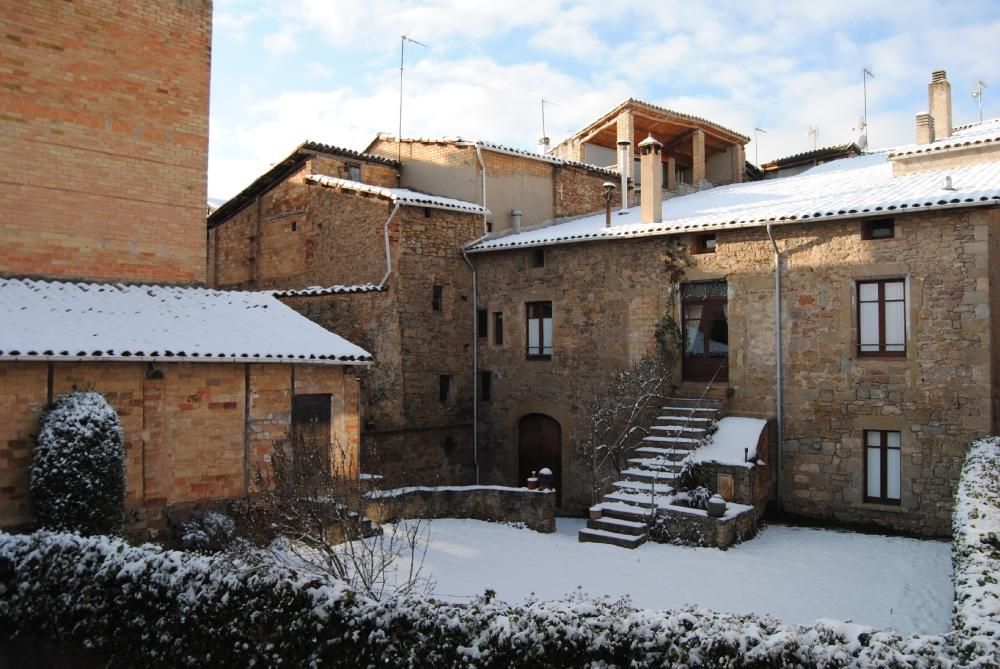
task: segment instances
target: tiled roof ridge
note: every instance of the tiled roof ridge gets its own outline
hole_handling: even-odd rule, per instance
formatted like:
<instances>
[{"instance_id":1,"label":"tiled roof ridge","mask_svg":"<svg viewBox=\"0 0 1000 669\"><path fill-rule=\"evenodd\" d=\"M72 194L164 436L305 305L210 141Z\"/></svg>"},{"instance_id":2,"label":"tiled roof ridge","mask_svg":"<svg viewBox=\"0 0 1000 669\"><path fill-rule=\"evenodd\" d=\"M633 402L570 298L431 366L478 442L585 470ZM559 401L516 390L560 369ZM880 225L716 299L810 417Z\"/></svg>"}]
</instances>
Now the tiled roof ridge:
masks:
<instances>
[{"instance_id":1,"label":"tiled roof ridge","mask_svg":"<svg viewBox=\"0 0 1000 669\"><path fill-rule=\"evenodd\" d=\"M381 288L375 284L371 283L366 284L321 286L314 286L298 289L276 289L265 291L277 297L318 296L337 294L351 294L377 292L385 292L386 288Z\"/></svg>"},{"instance_id":2,"label":"tiled roof ridge","mask_svg":"<svg viewBox=\"0 0 1000 669\"><path fill-rule=\"evenodd\" d=\"M768 166L801 159L814 155L821 155L825 153L850 150L852 147L860 153L861 149L853 141L840 144L830 145L777 158L762 164L762 168Z\"/></svg>"},{"instance_id":3,"label":"tiled roof ridge","mask_svg":"<svg viewBox=\"0 0 1000 669\"><path fill-rule=\"evenodd\" d=\"M739 132L721 125L705 118L694 115L681 112L631 97L630 97L615 107L617 109L631 103L636 103L686 119L702 123L727 133L744 139L746 144L750 141L749 137Z\"/></svg>"},{"instance_id":4,"label":"tiled roof ridge","mask_svg":"<svg viewBox=\"0 0 1000 669\"><path fill-rule=\"evenodd\" d=\"M481 205L452 198L424 193L410 189L384 187L321 174L313 174L306 177L306 180L323 186L332 187L372 194L389 199L394 202L411 206L420 206L468 213L483 214L488 214L489 210Z\"/></svg>"}]
</instances>

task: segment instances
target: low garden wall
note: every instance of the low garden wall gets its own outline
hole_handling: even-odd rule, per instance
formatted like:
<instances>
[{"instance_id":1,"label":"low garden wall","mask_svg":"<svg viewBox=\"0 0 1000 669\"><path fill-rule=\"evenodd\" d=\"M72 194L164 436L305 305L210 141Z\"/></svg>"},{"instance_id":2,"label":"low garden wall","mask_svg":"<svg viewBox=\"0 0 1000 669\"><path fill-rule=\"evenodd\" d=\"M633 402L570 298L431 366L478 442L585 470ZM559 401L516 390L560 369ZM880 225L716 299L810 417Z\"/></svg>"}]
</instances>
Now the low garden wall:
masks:
<instances>
[{"instance_id":1,"label":"low garden wall","mask_svg":"<svg viewBox=\"0 0 1000 669\"><path fill-rule=\"evenodd\" d=\"M402 518L466 518L497 522L522 523L527 527L538 532L550 533L555 531L555 492L551 490L538 490L501 486L444 486L440 487L413 487L374 491L367 494L364 503L364 514L378 524Z\"/></svg>"},{"instance_id":2,"label":"low garden wall","mask_svg":"<svg viewBox=\"0 0 1000 669\"><path fill-rule=\"evenodd\" d=\"M650 534L650 540L662 543L671 543L678 542L688 545L719 548L725 549L734 544L753 537L757 530L757 518L753 508L747 505L729 503L723 517L711 517L705 510L677 505L662 506L658 508Z\"/></svg>"},{"instance_id":3,"label":"low garden wall","mask_svg":"<svg viewBox=\"0 0 1000 669\"><path fill-rule=\"evenodd\" d=\"M232 558L171 551L148 545L133 546L116 539L41 532L30 535L0 534L0 638L40 639L65 647L87 648L115 666L342 666L450 667L685 666L848 668L889 667L994 669L1000 665L1000 590L997 585L1000 561L1000 439L973 443L960 482L954 520L955 629L946 635L907 635L849 623L823 620L808 626L785 624L766 615L730 615L694 608L670 611L635 610L628 602L586 598L506 604L487 596L467 604L447 604L415 596L374 601L349 590L343 584L282 567L254 569Z\"/></svg>"}]
</instances>

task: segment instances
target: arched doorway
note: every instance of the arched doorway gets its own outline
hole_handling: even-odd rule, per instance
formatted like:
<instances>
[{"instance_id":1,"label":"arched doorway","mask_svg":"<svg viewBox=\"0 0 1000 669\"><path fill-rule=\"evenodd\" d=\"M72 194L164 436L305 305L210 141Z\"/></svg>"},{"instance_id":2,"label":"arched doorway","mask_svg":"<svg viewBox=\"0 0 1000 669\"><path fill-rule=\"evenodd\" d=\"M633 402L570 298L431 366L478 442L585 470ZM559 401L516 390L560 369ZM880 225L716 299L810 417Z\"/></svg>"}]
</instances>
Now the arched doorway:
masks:
<instances>
[{"instance_id":1,"label":"arched doorway","mask_svg":"<svg viewBox=\"0 0 1000 669\"><path fill-rule=\"evenodd\" d=\"M535 472L547 467L553 471L553 480L557 493L557 506L561 505L562 482L561 477L561 427L558 421L544 414L528 414L520 419L518 429L519 454L518 461L519 485L524 485L524 481Z\"/></svg>"}]
</instances>

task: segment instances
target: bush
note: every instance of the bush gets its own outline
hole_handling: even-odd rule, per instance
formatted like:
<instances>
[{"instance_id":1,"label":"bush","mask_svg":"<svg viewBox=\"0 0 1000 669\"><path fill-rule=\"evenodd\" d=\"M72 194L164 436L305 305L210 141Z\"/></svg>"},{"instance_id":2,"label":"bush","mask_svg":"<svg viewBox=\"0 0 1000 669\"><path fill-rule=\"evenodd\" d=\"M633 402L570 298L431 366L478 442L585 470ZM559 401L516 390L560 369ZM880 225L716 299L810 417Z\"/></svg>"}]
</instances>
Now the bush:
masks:
<instances>
[{"instance_id":1,"label":"bush","mask_svg":"<svg viewBox=\"0 0 1000 669\"><path fill-rule=\"evenodd\" d=\"M75 391L58 398L50 409L43 413L32 457L30 488L35 518L42 527L60 530L78 531L85 534L119 534L123 531L125 483L123 437L118 415L101 394L91 391Z\"/></svg>"},{"instance_id":2,"label":"bush","mask_svg":"<svg viewBox=\"0 0 1000 669\"><path fill-rule=\"evenodd\" d=\"M180 545L186 549L207 552L222 552L233 546L237 538L237 532L235 522L227 515L213 511L209 511L192 518L180 525Z\"/></svg>"}]
</instances>

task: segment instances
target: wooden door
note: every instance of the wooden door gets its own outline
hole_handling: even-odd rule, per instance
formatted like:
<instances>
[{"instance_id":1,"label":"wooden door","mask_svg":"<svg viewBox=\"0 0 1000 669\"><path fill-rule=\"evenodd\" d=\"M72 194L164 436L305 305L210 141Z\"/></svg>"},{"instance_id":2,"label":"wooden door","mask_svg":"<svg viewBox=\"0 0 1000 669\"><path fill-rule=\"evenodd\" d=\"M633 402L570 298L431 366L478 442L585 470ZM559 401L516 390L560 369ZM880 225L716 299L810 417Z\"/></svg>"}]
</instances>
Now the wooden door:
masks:
<instances>
[{"instance_id":1,"label":"wooden door","mask_svg":"<svg viewBox=\"0 0 1000 669\"><path fill-rule=\"evenodd\" d=\"M682 315L683 353L682 374L684 380L707 381L728 381L728 354L729 350L727 312L728 311L726 282L714 281L682 285Z\"/></svg>"},{"instance_id":2,"label":"wooden door","mask_svg":"<svg viewBox=\"0 0 1000 669\"><path fill-rule=\"evenodd\" d=\"M562 481L561 476L561 426L555 419L543 414L528 414L519 421L519 433L518 486L524 486L526 479L543 468L547 468L553 471L553 484L556 488L557 506L561 504Z\"/></svg>"},{"instance_id":3,"label":"wooden door","mask_svg":"<svg viewBox=\"0 0 1000 669\"><path fill-rule=\"evenodd\" d=\"M292 410L292 462L293 472L300 477L327 477L330 472L331 395L327 394L294 395Z\"/></svg>"}]
</instances>

